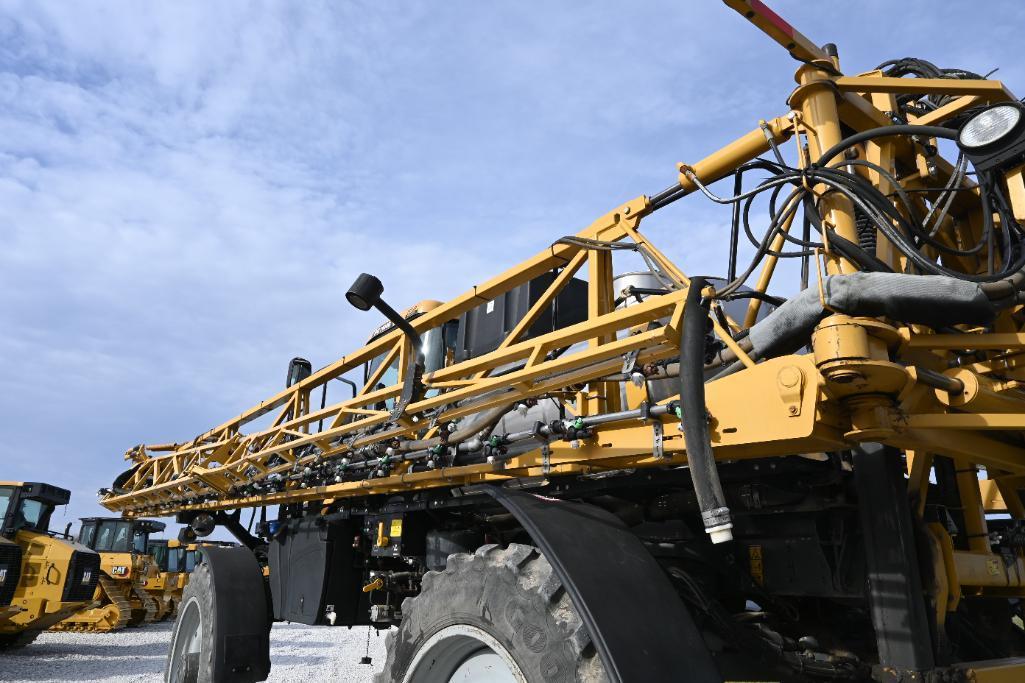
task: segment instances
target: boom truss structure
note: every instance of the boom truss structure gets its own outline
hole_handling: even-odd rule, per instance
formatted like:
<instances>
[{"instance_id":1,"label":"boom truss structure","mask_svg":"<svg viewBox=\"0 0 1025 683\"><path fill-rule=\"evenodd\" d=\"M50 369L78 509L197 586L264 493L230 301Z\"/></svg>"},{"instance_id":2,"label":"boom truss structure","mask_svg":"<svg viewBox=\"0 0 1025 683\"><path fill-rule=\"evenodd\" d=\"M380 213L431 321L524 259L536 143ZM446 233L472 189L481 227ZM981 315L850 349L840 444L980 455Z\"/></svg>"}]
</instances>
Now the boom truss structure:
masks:
<instances>
[{"instance_id":1,"label":"boom truss structure","mask_svg":"<svg viewBox=\"0 0 1025 683\"><path fill-rule=\"evenodd\" d=\"M423 334L546 273L555 273L554 280L494 352L449 365L422 378L427 396L410 403L396 421L382 404L400 397L412 344L396 329L224 423L187 442L136 446L125 455L134 467L101 501L107 508L133 516L166 514L185 509L223 509L384 493L403 489L686 462L686 449L670 415L596 429L592 439L554 442L505 461L443 467L416 473L373 448L406 439L429 439L463 416L553 394L568 398L574 417L621 411L620 385L601 379L627 370L677 357L688 277L639 231L641 220L666 204L721 178L774 147L795 140L803 169L841 138L842 131L856 132L890 126L901 95L946 97L945 105L906 119L915 126L939 126L980 105L1017 100L998 80L886 78L880 71L845 77L821 50L799 55L826 61L801 67L789 113L770 119L699 162L680 165L678 184L655 197L641 196L621 204L571 239L559 242L499 276L410 321ZM966 412L938 400L915 367L939 366L954 350L971 349L985 358L967 370L981 381L1012 366L1025 346L1025 336L1009 315L998 331L966 330L945 334L898 324L891 327L893 360L901 364L900 401L865 424L850 425L851 418L812 356L787 356L758 364L733 338L753 322L713 316L714 335L745 365L745 370L708 385L708 410L718 424L712 435L717 458L732 459L835 449L872 437L915 452L933 452L971 460L1000 474L995 485L1010 494L1025 477L1025 449L1001 435L1025 428L1021 415ZM871 163L900 172L900 185L925 206L955 174L954 165L909 138L889 138L864 148ZM672 290L616 311L610 243L642 252ZM578 272L587 273L587 317L583 322L525 341L521 337ZM372 450L378 476L308 487L287 475L332 459ZM384 359L353 398L317 409L314 399L326 384L384 354ZM952 244L973 243L974 216L961 220L952 212L937 234ZM826 244L816 256L821 270L840 275L860 269ZM857 241L852 210L834 208L836 233ZM978 202L979 190L968 178L960 178L954 210ZM771 283L777 258L765 256L755 290L764 293ZM880 240L879 257L899 270L906 258ZM956 260L967 273L979 269L988 256L984 252ZM1025 212L1020 170L1011 191L1016 215ZM653 423L665 422L661 458L653 456ZM246 426L274 410L278 415L270 427L247 433ZM891 178L870 170L866 176L883 191L892 192ZM784 386L778 376L784 367L801 377L795 388ZM750 391L764 398L754 404L737 405L734 396ZM379 382L388 368L398 368L396 381L382 388ZM251 496L241 490L261 482L279 482ZM772 244L778 250L785 242L780 232ZM770 21L768 32L775 37L780 28ZM1004 498L1020 511L1015 494ZM750 13L743 1L728 3Z\"/></svg>"}]
</instances>

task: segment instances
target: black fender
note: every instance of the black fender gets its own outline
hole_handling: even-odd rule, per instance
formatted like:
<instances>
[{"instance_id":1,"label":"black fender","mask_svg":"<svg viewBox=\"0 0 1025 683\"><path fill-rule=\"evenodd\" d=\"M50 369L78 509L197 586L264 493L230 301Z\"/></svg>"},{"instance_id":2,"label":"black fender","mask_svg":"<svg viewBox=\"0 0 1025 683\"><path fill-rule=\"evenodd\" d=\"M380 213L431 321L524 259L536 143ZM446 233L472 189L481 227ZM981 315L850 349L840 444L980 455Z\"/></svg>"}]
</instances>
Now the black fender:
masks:
<instances>
[{"instance_id":1,"label":"black fender","mask_svg":"<svg viewBox=\"0 0 1025 683\"><path fill-rule=\"evenodd\" d=\"M211 576L216 628L213 645L215 661L218 669L226 673L224 680L235 680L226 674L240 665L249 666L249 671L237 680L265 680L271 670L269 639L271 621L268 606L267 587L262 570L253 552L243 547L234 548L210 546L203 548L204 563L208 565Z\"/></svg>"},{"instance_id":2,"label":"black fender","mask_svg":"<svg viewBox=\"0 0 1025 683\"><path fill-rule=\"evenodd\" d=\"M485 494L491 496L516 518L548 560L570 596L613 683L668 680L681 676L692 683L721 682L722 678L693 619L662 569L642 543L616 516L593 505L544 497L521 491L485 485L464 488L465 494Z\"/></svg>"}]
</instances>

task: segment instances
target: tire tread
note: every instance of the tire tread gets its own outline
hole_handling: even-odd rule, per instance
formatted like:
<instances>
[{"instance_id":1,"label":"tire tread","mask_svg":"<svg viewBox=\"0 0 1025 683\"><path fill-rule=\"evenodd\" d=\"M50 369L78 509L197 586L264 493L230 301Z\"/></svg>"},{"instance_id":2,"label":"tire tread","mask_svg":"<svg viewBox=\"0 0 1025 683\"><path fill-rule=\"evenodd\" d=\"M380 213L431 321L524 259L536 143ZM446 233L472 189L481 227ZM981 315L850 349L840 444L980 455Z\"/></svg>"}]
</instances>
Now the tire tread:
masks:
<instances>
[{"instance_id":1,"label":"tire tread","mask_svg":"<svg viewBox=\"0 0 1025 683\"><path fill-rule=\"evenodd\" d=\"M424 575L419 595L404 599L402 606L403 621L398 629L392 629L386 637L387 657L383 670L376 678L377 683L393 683L402 680L412 655L407 640L416 638L417 629L422 627L423 620L434 614L444 614L446 605L436 603L444 599L443 594L456 590L458 586L473 586L477 572L502 578L504 572L511 574L510 584L527 599L542 605L556 631L552 635L569 648L574 670L572 678L561 677L551 680L570 680L588 683L599 683L609 680L585 626L570 598L547 559L533 545L511 544L506 547L490 544L479 547L474 553L458 553L449 556L444 570L440 572L429 571ZM422 641L431 635L422 630L418 635ZM528 672L528 680L536 680ZM537 680L550 680L538 676Z\"/></svg>"}]
</instances>

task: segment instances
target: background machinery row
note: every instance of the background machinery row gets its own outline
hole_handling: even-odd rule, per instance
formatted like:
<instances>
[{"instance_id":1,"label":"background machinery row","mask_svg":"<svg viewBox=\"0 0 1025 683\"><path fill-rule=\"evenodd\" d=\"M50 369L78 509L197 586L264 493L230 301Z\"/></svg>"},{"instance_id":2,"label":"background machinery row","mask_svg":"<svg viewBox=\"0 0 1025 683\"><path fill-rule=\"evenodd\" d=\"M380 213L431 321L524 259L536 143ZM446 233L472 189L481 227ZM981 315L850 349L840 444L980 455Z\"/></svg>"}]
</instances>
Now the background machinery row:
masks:
<instances>
[{"instance_id":1,"label":"background machinery row","mask_svg":"<svg viewBox=\"0 0 1025 683\"><path fill-rule=\"evenodd\" d=\"M205 547L230 544L216 542L184 543L178 540L150 539L150 534L165 530L164 523L152 520L126 520L119 518L83 518L77 539L65 533L49 531L51 517L55 508L69 503L70 491L46 483L0 481L0 640L0 650L26 646L44 629L92 632L108 632L173 616L180 602L182 592Z\"/></svg>"}]
</instances>

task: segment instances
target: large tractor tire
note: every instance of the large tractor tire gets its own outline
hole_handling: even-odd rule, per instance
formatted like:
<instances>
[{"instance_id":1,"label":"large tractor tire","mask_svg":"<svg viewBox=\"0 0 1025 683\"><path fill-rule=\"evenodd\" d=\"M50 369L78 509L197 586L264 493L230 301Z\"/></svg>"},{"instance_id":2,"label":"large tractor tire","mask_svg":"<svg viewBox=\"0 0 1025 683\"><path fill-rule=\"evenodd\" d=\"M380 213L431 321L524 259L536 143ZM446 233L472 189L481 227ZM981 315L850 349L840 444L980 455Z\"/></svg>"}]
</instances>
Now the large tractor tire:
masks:
<instances>
[{"instance_id":1,"label":"large tractor tire","mask_svg":"<svg viewBox=\"0 0 1025 683\"><path fill-rule=\"evenodd\" d=\"M519 682L601 682L609 680L578 613L548 561L532 546L513 544L505 548L495 545L482 546L473 554L449 555L445 571L425 574L420 595L403 601L401 626L387 636L388 656L382 673L377 676L378 683Z\"/></svg>"},{"instance_id":2,"label":"large tractor tire","mask_svg":"<svg viewBox=\"0 0 1025 683\"><path fill-rule=\"evenodd\" d=\"M269 633L271 624L267 607L266 590L262 573L254 555L245 548L211 549L204 550L204 561L194 570L182 596L173 630L164 676L165 683L247 683L266 680L270 670L269 651Z\"/></svg>"}]
</instances>

